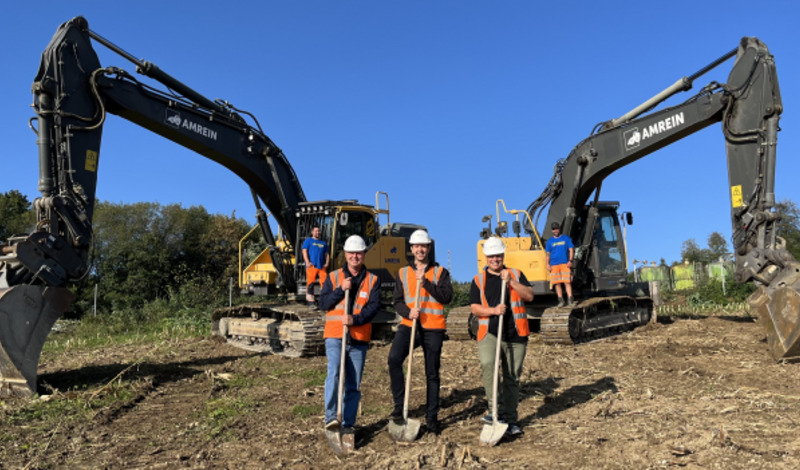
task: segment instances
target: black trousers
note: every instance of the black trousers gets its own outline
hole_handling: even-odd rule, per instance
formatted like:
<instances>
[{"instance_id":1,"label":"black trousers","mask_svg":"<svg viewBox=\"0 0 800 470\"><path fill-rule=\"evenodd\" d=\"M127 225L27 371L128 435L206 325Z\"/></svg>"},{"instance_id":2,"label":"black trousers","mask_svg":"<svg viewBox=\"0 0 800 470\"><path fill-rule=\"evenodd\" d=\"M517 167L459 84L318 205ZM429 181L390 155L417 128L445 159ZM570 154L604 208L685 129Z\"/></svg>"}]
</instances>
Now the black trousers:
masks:
<instances>
[{"instance_id":1,"label":"black trousers","mask_svg":"<svg viewBox=\"0 0 800 470\"><path fill-rule=\"evenodd\" d=\"M424 356L427 391L427 419L437 419L439 410L440 364L442 347L445 330L422 329L418 322L417 329L417 338L415 338L415 347L422 346ZM388 364L392 393L395 407L403 408L405 395L405 382L403 370L403 363L408 356L411 337L411 328L404 325L399 325L392 344L388 359ZM417 370L412 364L412 374Z\"/></svg>"}]
</instances>

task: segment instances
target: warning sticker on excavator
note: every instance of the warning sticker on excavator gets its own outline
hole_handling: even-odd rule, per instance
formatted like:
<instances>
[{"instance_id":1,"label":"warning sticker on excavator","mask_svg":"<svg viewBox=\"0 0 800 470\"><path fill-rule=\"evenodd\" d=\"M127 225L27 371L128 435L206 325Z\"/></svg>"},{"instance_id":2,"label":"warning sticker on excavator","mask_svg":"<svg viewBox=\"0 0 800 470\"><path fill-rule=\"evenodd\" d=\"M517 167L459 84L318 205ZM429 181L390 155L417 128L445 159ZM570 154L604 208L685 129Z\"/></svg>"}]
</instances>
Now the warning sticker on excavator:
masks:
<instances>
[{"instance_id":1,"label":"warning sticker on excavator","mask_svg":"<svg viewBox=\"0 0 800 470\"><path fill-rule=\"evenodd\" d=\"M733 208L741 207L743 204L742 190L741 185L731 186L731 199Z\"/></svg>"},{"instance_id":2,"label":"warning sticker on excavator","mask_svg":"<svg viewBox=\"0 0 800 470\"><path fill-rule=\"evenodd\" d=\"M88 150L86 152L85 170L93 172L97 172L98 158L98 151Z\"/></svg>"},{"instance_id":3,"label":"warning sticker on excavator","mask_svg":"<svg viewBox=\"0 0 800 470\"><path fill-rule=\"evenodd\" d=\"M370 220L367 220L366 229L366 233L367 237L373 237L375 234L375 227L374 222L372 219L368 219Z\"/></svg>"}]
</instances>

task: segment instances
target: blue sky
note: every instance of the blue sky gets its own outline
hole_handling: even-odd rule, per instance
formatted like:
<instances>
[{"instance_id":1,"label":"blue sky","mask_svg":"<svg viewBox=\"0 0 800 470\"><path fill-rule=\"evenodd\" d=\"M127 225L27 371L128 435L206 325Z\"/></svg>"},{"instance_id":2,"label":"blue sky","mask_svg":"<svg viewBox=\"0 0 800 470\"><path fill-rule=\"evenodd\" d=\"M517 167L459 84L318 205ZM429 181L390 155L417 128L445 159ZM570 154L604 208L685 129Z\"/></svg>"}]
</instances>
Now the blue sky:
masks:
<instances>
[{"instance_id":1,"label":"blue sky","mask_svg":"<svg viewBox=\"0 0 800 470\"><path fill-rule=\"evenodd\" d=\"M1 88L5 99L0 118L4 164L0 176L0 192L16 189L35 199L38 174L36 138L26 125L32 113L30 88L41 54L59 24L79 14L88 18L90 28L135 56L150 61L209 98L222 98L256 115L267 134L285 151L309 199L356 199L374 205L376 191L389 192L392 221L424 223L436 240L439 262L450 266L455 280L468 281L477 270L475 247L485 214L495 214L495 200L503 198L509 208L523 209L541 193L557 160L565 157L599 122L618 117L679 79L690 75L738 45L742 36L757 36L768 45L776 60L785 110L778 139L776 198L800 201L796 175L800 174L800 27L800 4L792 1L554 2L514 1L285 1L219 2L200 0L191 2L13 2L4 9ZM725 148L720 125L714 125L618 171L605 181L601 199L621 201L621 210L633 212L636 220L627 230L630 259L678 261L682 242L693 237L702 247L714 230L731 240ZM223 167L113 115L105 124L96 197L115 203L147 201L201 205L213 213L232 214L253 221L254 209L248 186ZM732 60L696 80L693 91L671 99L667 104L682 102L712 80L725 82ZM135 71L131 63L97 45L102 64Z\"/></svg>"}]
</instances>

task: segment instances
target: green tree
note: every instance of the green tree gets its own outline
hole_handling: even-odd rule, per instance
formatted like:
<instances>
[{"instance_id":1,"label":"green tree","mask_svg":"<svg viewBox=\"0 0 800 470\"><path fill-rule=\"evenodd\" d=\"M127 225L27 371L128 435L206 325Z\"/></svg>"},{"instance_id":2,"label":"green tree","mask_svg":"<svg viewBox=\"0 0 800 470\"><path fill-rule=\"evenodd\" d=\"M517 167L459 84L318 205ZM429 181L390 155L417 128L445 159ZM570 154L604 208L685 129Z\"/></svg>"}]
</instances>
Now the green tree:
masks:
<instances>
[{"instance_id":1,"label":"green tree","mask_svg":"<svg viewBox=\"0 0 800 470\"><path fill-rule=\"evenodd\" d=\"M800 260L800 210L795 202L789 199L785 199L775 204L774 211L782 216L781 220L777 224L777 235L786 240L786 248L796 259Z\"/></svg>"},{"instance_id":2,"label":"green tree","mask_svg":"<svg viewBox=\"0 0 800 470\"><path fill-rule=\"evenodd\" d=\"M717 260L721 257L723 257L729 253L727 240L717 231L711 233L707 240L709 253L710 258L705 262L712 262Z\"/></svg>"},{"instance_id":3,"label":"green tree","mask_svg":"<svg viewBox=\"0 0 800 470\"><path fill-rule=\"evenodd\" d=\"M94 218L93 263L89 281L76 287L80 301L75 303L86 310L92 303L94 284L100 285L99 309L103 311L116 311L139 308L157 299L167 300L174 307L212 307L227 298L228 279L238 274L238 241L249 229L247 222L235 217L209 214L203 206L181 207L178 203L164 206L154 203L116 204L101 202L96 205Z\"/></svg>"},{"instance_id":4,"label":"green tree","mask_svg":"<svg viewBox=\"0 0 800 470\"><path fill-rule=\"evenodd\" d=\"M695 240L696 239L691 238L683 242L682 246L681 253L682 260L687 260L690 262L703 262L704 255L703 251L699 246Z\"/></svg>"},{"instance_id":5,"label":"green tree","mask_svg":"<svg viewBox=\"0 0 800 470\"><path fill-rule=\"evenodd\" d=\"M0 193L0 242L13 235L28 233L32 230L35 222L35 215L26 196L16 190L11 190L4 193Z\"/></svg>"}]
</instances>

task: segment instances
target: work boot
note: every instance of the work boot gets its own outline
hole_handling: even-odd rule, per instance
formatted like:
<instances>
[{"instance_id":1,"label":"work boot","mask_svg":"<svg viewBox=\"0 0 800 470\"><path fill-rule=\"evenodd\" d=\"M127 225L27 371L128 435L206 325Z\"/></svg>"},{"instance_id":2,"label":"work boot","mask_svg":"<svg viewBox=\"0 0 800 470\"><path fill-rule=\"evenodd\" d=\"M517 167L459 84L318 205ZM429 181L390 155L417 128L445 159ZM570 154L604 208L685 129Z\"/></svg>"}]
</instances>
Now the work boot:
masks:
<instances>
[{"instance_id":1,"label":"work boot","mask_svg":"<svg viewBox=\"0 0 800 470\"><path fill-rule=\"evenodd\" d=\"M426 418L426 424L427 432L434 435L438 436L441 432L441 426L437 418Z\"/></svg>"},{"instance_id":2,"label":"work boot","mask_svg":"<svg viewBox=\"0 0 800 470\"><path fill-rule=\"evenodd\" d=\"M558 302L557 306L560 307L561 307L565 306L565 302L563 298L562 297L558 297Z\"/></svg>"},{"instance_id":3,"label":"work boot","mask_svg":"<svg viewBox=\"0 0 800 470\"><path fill-rule=\"evenodd\" d=\"M509 436L515 436L520 435L524 433L522 429L515 423L509 423L509 425L506 432Z\"/></svg>"},{"instance_id":4,"label":"work boot","mask_svg":"<svg viewBox=\"0 0 800 470\"><path fill-rule=\"evenodd\" d=\"M489 424L490 425L494 423L493 416L489 413L481 418L481 422L485 424ZM503 417L499 415L498 420L499 423L503 423L504 421Z\"/></svg>"},{"instance_id":5,"label":"work boot","mask_svg":"<svg viewBox=\"0 0 800 470\"><path fill-rule=\"evenodd\" d=\"M389 420L392 421L397 421L402 419L403 417L403 407L401 406L395 406L394 410L392 412L389 416Z\"/></svg>"},{"instance_id":6,"label":"work boot","mask_svg":"<svg viewBox=\"0 0 800 470\"><path fill-rule=\"evenodd\" d=\"M355 437L354 428L350 427L351 428L343 428L341 436L342 442L342 446L345 453L353 451L355 447Z\"/></svg>"},{"instance_id":7,"label":"work boot","mask_svg":"<svg viewBox=\"0 0 800 470\"><path fill-rule=\"evenodd\" d=\"M571 295L569 298L568 304L569 306L573 306L577 305L577 304L573 297Z\"/></svg>"}]
</instances>

